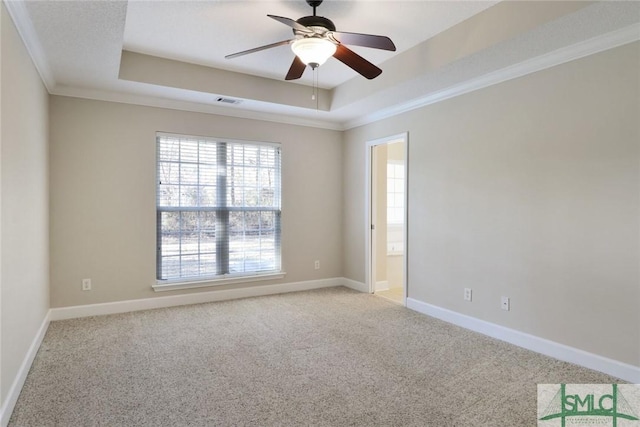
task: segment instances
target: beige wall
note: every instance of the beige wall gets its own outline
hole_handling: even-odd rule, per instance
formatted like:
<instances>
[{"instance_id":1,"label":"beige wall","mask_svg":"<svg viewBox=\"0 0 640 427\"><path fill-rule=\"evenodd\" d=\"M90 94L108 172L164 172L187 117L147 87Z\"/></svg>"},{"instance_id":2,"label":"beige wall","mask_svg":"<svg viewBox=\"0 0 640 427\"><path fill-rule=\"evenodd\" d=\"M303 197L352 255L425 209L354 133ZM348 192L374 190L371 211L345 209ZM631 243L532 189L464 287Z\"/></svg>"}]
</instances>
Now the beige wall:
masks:
<instances>
[{"instance_id":1,"label":"beige wall","mask_svg":"<svg viewBox=\"0 0 640 427\"><path fill-rule=\"evenodd\" d=\"M344 226L345 276L356 281L365 281L364 167L365 141L409 131L409 297L640 367L639 195L640 43L633 43L346 132L344 150ZM499 307L500 295L510 296L512 311L502 311ZM473 288L474 302L463 301L463 287Z\"/></svg>"},{"instance_id":2,"label":"beige wall","mask_svg":"<svg viewBox=\"0 0 640 427\"><path fill-rule=\"evenodd\" d=\"M4 403L10 388L16 378L19 368L47 313L49 306L48 278L49 274L48 251L48 149L47 145L48 123L48 110L47 93L33 64L3 4L1 4L1 94L0 179L1 211L0 239L1 243L0 292L1 297L0 314L1 359L0 372L0 403Z\"/></svg>"},{"instance_id":3,"label":"beige wall","mask_svg":"<svg viewBox=\"0 0 640 427\"><path fill-rule=\"evenodd\" d=\"M334 131L259 121L146 107L52 96L50 104L51 132L51 306L58 307L170 295L176 292L155 293L150 287L155 281L155 132L159 131L282 143L282 265L287 277L279 282L252 282L250 286L337 277L342 275L342 244L341 240L342 180L341 133ZM82 278L92 278L93 291L81 291ZM182 292L199 292L226 287L219 286ZM314 260L321 260L321 270L314 270Z\"/></svg>"}]
</instances>

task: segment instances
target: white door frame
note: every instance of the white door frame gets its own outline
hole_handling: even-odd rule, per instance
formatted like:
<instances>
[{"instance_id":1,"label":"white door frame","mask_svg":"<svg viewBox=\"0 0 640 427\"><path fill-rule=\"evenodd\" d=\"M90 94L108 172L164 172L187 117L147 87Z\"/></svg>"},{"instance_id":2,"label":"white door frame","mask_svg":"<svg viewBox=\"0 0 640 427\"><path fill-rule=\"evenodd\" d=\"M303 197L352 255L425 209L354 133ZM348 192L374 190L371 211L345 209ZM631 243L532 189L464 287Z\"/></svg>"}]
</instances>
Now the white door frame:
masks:
<instances>
[{"instance_id":1,"label":"white door frame","mask_svg":"<svg viewBox=\"0 0 640 427\"><path fill-rule=\"evenodd\" d=\"M375 146L397 142L404 142L404 195L405 199L404 210L404 223L403 227L404 243L403 272L403 292L404 294L403 303L406 307L406 301L408 294L408 175L408 160L409 138L408 132L398 134L366 142L365 167L365 181L366 185L365 194L365 211L366 215L365 220L366 229L365 238L366 242L365 246L366 250L365 257L365 283L368 287L370 293L374 293L375 289L375 266L373 250L375 249L375 235L372 226L375 226L375 209L373 209L375 198L373 188L375 168L372 167L374 159L373 150Z\"/></svg>"}]
</instances>

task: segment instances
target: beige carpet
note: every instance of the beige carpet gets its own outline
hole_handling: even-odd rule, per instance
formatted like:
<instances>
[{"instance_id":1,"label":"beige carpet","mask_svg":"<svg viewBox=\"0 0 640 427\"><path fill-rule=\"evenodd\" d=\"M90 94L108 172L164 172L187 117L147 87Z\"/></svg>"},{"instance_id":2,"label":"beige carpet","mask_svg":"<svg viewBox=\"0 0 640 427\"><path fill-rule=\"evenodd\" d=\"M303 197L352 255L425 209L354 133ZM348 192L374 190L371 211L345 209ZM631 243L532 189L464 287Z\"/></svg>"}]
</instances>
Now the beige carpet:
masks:
<instances>
[{"instance_id":1,"label":"beige carpet","mask_svg":"<svg viewBox=\"0 0 640 427\"><path fill-rule=\"evenodd\" d=\"M384 299L338 287L313 291L81 319L52 322L10 420L9 426L435 426L536 426L536 383L612 383L614 378L539 355L416 313Z\"/></svg>"}]
</instances>

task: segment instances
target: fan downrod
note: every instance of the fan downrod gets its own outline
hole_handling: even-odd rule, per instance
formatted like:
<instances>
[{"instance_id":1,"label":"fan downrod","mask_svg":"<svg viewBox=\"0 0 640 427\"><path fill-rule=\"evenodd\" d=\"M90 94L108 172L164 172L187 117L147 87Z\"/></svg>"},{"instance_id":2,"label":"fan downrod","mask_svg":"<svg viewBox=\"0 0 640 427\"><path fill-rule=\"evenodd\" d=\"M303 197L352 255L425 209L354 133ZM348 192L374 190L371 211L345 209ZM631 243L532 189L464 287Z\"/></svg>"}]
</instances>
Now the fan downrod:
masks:
<instances>
[{"instance_id":1,"label":"fan downrod","mask_svg":"<svg viewBox=\"0 0 640 427\"><path fill-rule=\"evenodd\" d=\"M316 14L316 8L324 1L322 0L306 0L307 4L313 8L313 13L315 17Z\"/></svg>"},{"instance_id":2,"label":"fan downrod","mask_svg":"<svg viewBox=\"0 0 640 427\"><path fill-rule=\"evenodd\" d=\"M316 7L320 5L324 0L306 0L309 6L313 7L313 16L306 16L299 19L296 22L307 27L322 27L329 31L336 31L336 28L332 21L327 18L316 15Z\"/></svg>"}]
</instances>

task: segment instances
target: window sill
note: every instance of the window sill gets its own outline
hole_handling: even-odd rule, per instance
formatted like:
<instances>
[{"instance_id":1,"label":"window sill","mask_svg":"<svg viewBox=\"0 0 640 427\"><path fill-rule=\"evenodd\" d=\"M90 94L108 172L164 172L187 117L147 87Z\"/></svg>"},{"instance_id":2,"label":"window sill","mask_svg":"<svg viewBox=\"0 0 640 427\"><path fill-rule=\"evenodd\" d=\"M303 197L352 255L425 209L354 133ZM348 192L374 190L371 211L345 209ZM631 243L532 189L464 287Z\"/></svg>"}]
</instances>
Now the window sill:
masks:
<instances>
[{"instance_id":1,"label":"window sill","mask_svg":"<svg viewBox=\"0 0 640 427\"><path fill-rule=\"evenodd\" d=\"M155 292L168 291L197 288L210 287L233 284L259 281L274 280L284 278L286 274L285 272L277 272L275 273L268 273L251 275L237 276L228 276L223 278L186 281L168 281L166 280L158 281L152 287Z\"/></svg>"}]
</instances>

